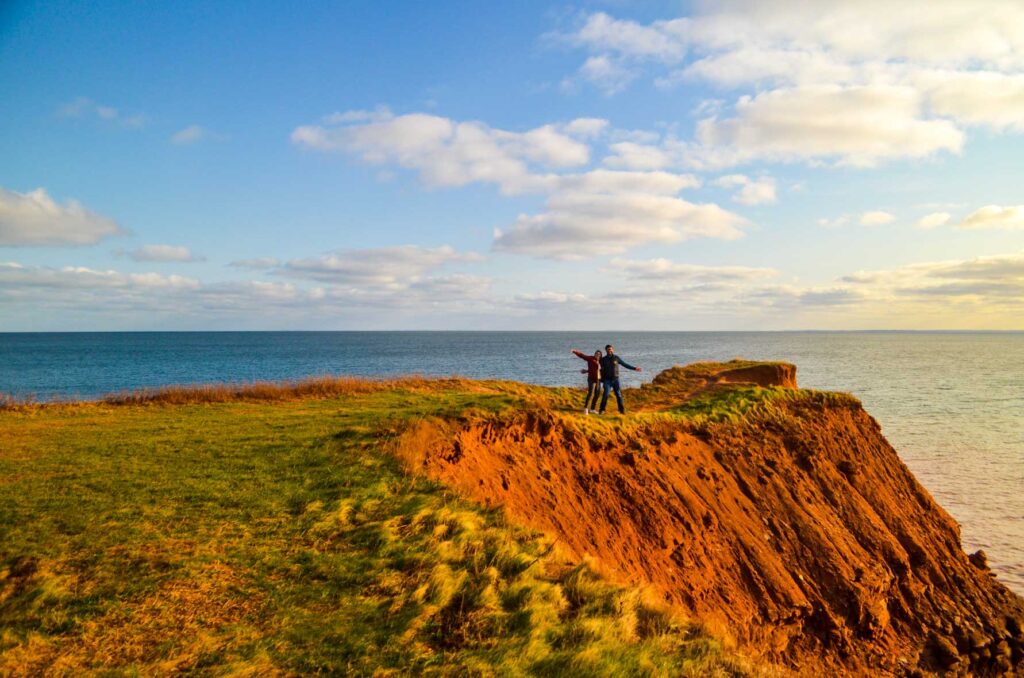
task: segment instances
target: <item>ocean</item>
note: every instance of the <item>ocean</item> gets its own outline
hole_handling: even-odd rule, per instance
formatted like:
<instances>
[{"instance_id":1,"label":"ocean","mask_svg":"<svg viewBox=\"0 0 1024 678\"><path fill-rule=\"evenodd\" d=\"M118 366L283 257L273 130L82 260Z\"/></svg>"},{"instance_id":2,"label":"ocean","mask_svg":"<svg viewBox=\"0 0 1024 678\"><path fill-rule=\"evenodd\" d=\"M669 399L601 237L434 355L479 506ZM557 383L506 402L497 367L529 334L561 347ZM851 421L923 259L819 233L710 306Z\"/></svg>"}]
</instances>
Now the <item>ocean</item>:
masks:
<instances>
[{"instance_id":1,"label":"ocean","mask_svg":"<svg viewBox=\"0 0 1024 678\"><path fill-rule=\"evenodd\" d=\"M581 361L569 354L571 347L590 352L612 342L624 360L644 368L642 373L624 372L625 386L637 386L669 366L701 360L724 360L737 357L795 362L801 387L851 392L862 400L902 458L933 496L960 522L965 550L985 549L996 576L1024 595L1024 333L920 332L790 332L768 333L700 332L258 332L118 333L0 333L0 393L43 400L94 398L113 392L175 384L295 379L311 375L334 374L374 376L412 374L511 379L547 385L582 384Z\"/></svg>"}]
</instances>

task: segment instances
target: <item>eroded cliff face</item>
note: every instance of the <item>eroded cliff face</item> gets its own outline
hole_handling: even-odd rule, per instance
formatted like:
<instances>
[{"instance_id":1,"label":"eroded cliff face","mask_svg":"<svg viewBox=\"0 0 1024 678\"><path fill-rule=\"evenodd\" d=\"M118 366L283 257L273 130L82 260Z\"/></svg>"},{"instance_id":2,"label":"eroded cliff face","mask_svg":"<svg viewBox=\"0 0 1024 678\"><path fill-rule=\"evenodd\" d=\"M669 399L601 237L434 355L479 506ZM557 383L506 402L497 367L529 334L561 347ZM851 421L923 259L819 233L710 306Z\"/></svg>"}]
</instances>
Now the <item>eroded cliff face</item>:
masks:
<instances>
[{"instance_id":1,"label":"eroded cliff face","mask_svg":"<svg viewBox=\"0 0 1024 678\"><path fill-rule=\"evenodd\" d=\"M880 432L879 426L852 397L795 390L773 394L741 416L717 423L672 415L672 403L736 384L795 387L795 369L704 365L692 371L677 367L634 396L650 414L611 423L539 407L510 414L423 421L403 434L396 449L407 465L483 503L502 506L514 519L554 534L575 557L594 557L612 578L653 586L666 600L720 632L732 635L749 653L805 671L907 675L923 671L992 675L1024 673L1024 602L993 578L980 557L969 558L962 550L958 526L915 479Z\"/></svg>"}]
</instances>

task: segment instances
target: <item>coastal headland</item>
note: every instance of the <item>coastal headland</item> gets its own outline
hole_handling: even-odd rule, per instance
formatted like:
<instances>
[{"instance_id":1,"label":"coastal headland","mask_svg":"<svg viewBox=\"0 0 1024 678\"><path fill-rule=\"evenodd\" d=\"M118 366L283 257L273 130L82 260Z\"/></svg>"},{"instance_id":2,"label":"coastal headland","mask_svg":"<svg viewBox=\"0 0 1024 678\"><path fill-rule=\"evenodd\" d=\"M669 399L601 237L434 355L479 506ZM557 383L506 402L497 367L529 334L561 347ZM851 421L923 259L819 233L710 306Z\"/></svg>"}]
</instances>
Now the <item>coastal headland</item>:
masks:
<instances>
[{"instance_id":1,"label":"coastal headland","mask_svg":"<svg viewBox=\"0 0 1024 678\"><path fill-rule=\"evenodd\" d=\"M381 381L323 378L294 383L174 388L115 396L98 402L37 405L7 401L0 410L0 675L199 671L245 675L312 673L479 675L1017 675L1024 671L1024 602L989 571L984 553L964 553L957 524L911 475L874 420L851 395L799 389L793 364L738 361L674 367L626 394L627 416L583 416L580 391L510 382L412 378Z\"/></svg>"}]
</instances>

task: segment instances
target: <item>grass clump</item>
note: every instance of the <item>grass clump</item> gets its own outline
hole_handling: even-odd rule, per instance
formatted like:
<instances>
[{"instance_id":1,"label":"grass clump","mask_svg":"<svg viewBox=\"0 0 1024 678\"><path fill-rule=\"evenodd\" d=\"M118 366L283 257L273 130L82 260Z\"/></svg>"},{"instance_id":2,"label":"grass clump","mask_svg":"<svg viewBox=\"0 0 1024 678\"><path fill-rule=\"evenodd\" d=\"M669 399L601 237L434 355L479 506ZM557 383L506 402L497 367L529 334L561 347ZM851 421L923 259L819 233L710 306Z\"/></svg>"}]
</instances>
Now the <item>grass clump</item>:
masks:
<instances>
[{"instance_id":1,"label":"grass clump","mask_svg":"<svg viewBox=\"0 0 1024 678\"><path fill-rule=\"evenodd\" d=\"M729 386L709 389L682 403L671 409L673 413L679 414L700 422L711 422L715 423L735 421L747 415L751 410L774 400L788 398L794 393L793 389L776 387L742 386Z\"/></svg>"},{"instance_id":2,"label":"grass clump","mask_svg":"<svg viewBox=\"0 0 1024 678\"><path fill-rule=\"evenodd\" d=\"M386 450L392 436L413 418L499 411L543 398L543 390L453 381L404 381L387 385L343 382L276 389L169 391L90 404L13 407L0 413L0 675L159 674L178 672L250 675L338 674L361 675L744 675L752 670L698 627L687 625L636 591L612 585L581 564L568 562L547 536L508 523L502 515L461 500L435 484L405 474ZM568 403L574 391L560 388L550 397Z\"/></svg>"}]
</instances>

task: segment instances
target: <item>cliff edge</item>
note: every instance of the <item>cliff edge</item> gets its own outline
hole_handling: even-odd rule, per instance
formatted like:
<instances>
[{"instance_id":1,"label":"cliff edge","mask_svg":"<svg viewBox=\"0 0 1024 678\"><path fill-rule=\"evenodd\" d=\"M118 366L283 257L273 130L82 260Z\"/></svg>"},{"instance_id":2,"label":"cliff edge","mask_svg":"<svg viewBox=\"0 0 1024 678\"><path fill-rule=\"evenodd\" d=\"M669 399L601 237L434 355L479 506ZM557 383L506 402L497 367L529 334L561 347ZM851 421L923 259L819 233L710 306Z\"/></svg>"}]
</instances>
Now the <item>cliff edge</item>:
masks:
<instances>
[{"instance_id":1,"label":"cliff edge","mask_svg":"<svg viewBox=\"0 0 1024 678\"><path fill-rule=\"evenodd\" d=\"M553 389L549 399L530 392L517 407L498 413L461 414L421 421L403 432L395 449L407 466L485 504L501 506L515 520L551 533L576 557L591 557L613 579L652 586L668 603L736 640L746 652L803 672L815 668L833 673L1024 675L1024 601L1001 584L986 567L983 554L966 555L962 549L958 525L919 484L883 436L878 424L853 396L797 389L794 365L735 361L672 368L625 396L636 412L625 418L586 417L570 409L570 395Z\"/></svg>"}]
</instances>

